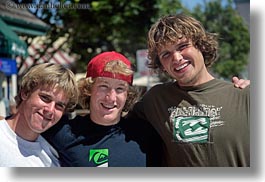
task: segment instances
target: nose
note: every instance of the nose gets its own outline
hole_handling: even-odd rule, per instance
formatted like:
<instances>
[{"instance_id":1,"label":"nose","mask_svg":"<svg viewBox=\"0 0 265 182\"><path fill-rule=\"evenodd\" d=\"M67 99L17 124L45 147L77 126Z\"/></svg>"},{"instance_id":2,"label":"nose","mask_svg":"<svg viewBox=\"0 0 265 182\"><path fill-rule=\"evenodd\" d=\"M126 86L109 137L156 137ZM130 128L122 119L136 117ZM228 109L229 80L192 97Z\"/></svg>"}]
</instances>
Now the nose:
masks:
<instances>
[{"instance_id":1,"label":"nose","mask_svg":"<svg viewBox=\"0 0 265 182\"><path fill-rule=\"evenodd\" d=\"M52 118L55 108L55 102L51 102L47 104L44 108L44 113L45 117L49 118L50 120Z\"/></svg>"},{"instance_id":2,"label":"nose","mask_svg":"<svg viewBox=\"0 0 265 182\"><path fill-rule=\"evenodd\" d=\"M181 53L181 52L176 50L175 52L174 50L173 56L174 60L181 61L183 58L182 54Z\"/></svg>"},{"instance_id":3,"label":"nose","mask_svg":"<svg viewBox=\"0 0 265 182\"><path fill-rule=\"evenodd\" d=\"M113 89L109 89L109 90L106 96L106 99L113 101L115 101L116 97L116 91Z\"/></svg>"}]
</instances>

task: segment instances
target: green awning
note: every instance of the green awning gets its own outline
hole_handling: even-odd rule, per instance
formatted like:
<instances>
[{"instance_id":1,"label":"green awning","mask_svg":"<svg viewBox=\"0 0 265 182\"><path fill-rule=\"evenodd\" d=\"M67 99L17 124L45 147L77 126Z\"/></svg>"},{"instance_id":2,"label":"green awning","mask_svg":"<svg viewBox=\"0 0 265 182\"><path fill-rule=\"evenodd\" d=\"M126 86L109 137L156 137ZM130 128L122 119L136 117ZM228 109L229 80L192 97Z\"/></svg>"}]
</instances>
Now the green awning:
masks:
<instances>
[{"instance_id":1,"label":"green awning","mask_svg":"<svg viewBox=\"0 0 265 182\"><path fill-rule=\"evenodd\" d=\"M6 22L6 23L13 31L23 35L38 36L46 35L48 30L50 29L50 26L45 24L46 23L40 22L33 22L27 21L22 18L21 19L12 17L4 16L5 17L1 17L4 22Z\"/></svg>"},{"instance_id":2,"label":"green awning","mask_svg":"<svg viewBox=\"0 0 265 182\"><path fill-rule=\"evenodd\" d=\"M5 54L9 56L15 55L16 56L26 56L28 55L27 50L27 45L24 41L20 39L16 33L12 31L12 30L0 17L0 53Z\"/></svg>"},{"instance_id":3,"label":"green awning","mask_svg":"<svg viewBox=\"0 0 265 182\"><path fill-rule=\"evenodd\" d=\"M10 28L14 31L20 33L27 34L35 36L41 36L46 34L46 32L35 29L33 29L22 27L17 26L13 25L9 25Z\"/></svg>"}]
</instances>

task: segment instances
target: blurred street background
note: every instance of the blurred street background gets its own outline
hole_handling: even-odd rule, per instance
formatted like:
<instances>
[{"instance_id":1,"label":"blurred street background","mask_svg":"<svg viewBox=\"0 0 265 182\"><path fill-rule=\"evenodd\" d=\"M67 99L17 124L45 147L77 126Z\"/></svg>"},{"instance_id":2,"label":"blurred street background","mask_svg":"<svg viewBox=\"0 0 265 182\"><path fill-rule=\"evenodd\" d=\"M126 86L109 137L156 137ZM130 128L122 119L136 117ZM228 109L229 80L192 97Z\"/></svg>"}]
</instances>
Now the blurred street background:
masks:
<instances>
[{"instance_id":1,"label":"blurred street background","mask_svg":"<svg viewBox=\"0 0 265 182\"><path fill-rule=\"evenodd\" d=\"M56 0L0 0L0 83L1 87L0 94L0 116L6 116L10 114L13 106L15 105L14 98L18 92L20 81L22 77L29 68L38 63L49 62L60 64L71 69L76 75L76 80L85 77L86 66L90 59L101 52L114 50L123 53L130 59L134 66L135 73L134 80L134 85L142 89L142 94L156 84L169 81L167 75L151 73L146 66L148 62L147 55L146 38L148 30L153 23L160 17L164 15L184 12L192 15L203 23L208 32L218 33L220 38L220 47L218 60L211 68L211 73L220 78L227 80L231 80L232 76L239 76L240 78L249 79L249 75L250 27L250 0L244 0L134 0L130 1L124 0L98 0L93 1L81 0L66 0L62 1Z\"/></svg>"}]
</instances>

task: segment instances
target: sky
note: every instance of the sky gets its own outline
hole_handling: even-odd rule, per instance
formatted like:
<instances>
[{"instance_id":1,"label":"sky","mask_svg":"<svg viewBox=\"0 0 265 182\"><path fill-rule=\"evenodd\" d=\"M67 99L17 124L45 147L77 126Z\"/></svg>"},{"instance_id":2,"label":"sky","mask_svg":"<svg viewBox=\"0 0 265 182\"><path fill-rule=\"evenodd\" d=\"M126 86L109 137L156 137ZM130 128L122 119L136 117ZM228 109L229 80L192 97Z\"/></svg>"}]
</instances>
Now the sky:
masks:
<instances>
[{"instance_id":1,"label":"sky","mask_svg":"<svg viewBox=\"0 0 265 182\"><path fill-rule=\"evenodd\" d=\"M181 0L182 4L187 8L191 10L198 4L203 4L204 0Z\"/></svg>"},{"instance_id":2,"label":"sky","mask_svg":"<svg viewBox=\"0 0 265 182\"><path fill-rule=\"evenodd\" d=\"M191 10L197 5L200 4L202 4L203 6L204 2L207 2L211 0L180 0L185 7ZM227 3L227 0L222 0L222 3L225 4Z\"/></svg>"}]
</instances>

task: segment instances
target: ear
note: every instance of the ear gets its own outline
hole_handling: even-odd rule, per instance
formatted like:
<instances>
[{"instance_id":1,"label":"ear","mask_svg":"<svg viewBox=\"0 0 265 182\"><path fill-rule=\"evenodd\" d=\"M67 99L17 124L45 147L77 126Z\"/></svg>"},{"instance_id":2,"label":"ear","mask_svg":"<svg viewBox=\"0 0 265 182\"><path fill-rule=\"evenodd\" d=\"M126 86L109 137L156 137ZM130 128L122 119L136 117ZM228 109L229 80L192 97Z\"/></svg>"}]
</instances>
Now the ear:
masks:
<instances>
[{"instance_id":1,"label":"ear","mask_svg":"<svg viewBox=\"0 0 265 182\"><path fill-rule=\"evenodd\" d=\"M26 93L26 92L22 90L20 94L22 99L22 100L26 100L28 97L28 93Z\"/></svg>"}]
</instances>

